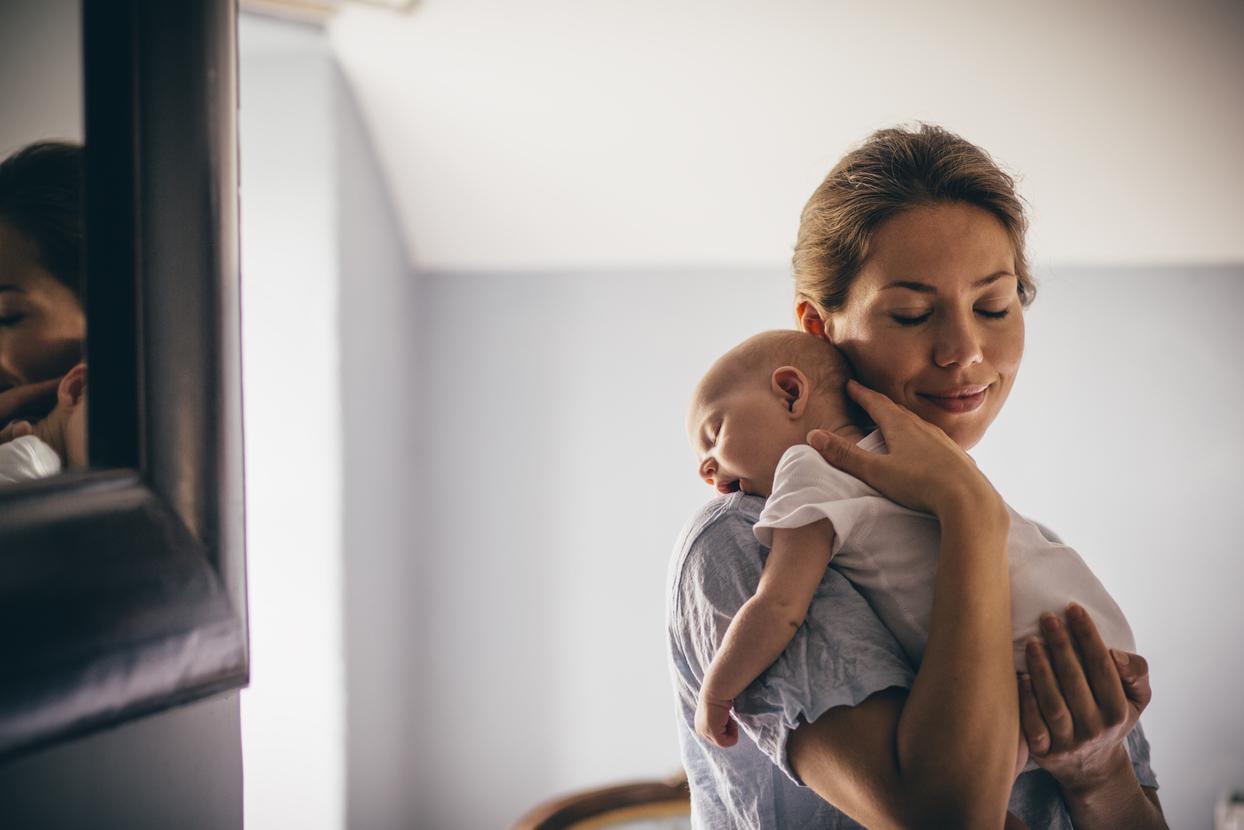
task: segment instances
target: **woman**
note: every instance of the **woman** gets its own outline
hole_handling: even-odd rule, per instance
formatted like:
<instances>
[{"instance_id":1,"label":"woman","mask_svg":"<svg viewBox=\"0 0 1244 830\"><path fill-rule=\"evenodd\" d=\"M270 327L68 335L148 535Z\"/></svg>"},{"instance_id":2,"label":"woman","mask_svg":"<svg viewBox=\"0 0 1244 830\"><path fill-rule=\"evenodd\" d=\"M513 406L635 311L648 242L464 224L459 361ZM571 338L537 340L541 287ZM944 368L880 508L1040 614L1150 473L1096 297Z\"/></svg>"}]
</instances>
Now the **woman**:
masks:
<instances>
[{"instance_id":1,"label":"woman","mask_svg":"<svg viewBox=\"0 0 1244 830\"><path fill-rule=\"evenodd\" d=\"M696 741L690 727L698 685L734 611L756 590L764 555L751 533L762 502L738 493L709 504L684 532L672 566L669 623L671 657L681 709L680 734L698 825L769 827L1002 826L1008 810L1033 827L1164 827L1143 733L1132 727L1149 698L1147 668L1138 656L1118 666L1083 613L1043 620L1045 642L1029 649L1030 676L1016 686L1009 641L1010 600L1005 551L1006 514L1000 498L964 452L981 438L1005 402L1023 354L1023 307L1034 297L1023 248L1025 220L1011 181L980 149L941 129L926 126L917 131L881 130L837 165L806 206L794 258L799 327L829 339L848 356L865 388L853 384L852 395L885 434L889 455L871 455L821 432L811 436L826 459L905 505L936 514L943 525L939 567L927 650L917 673L862 598L831 567L802 627L786 653L734 705L750 741L722 751ZM1040 769L1013 778L1020 722Z\"/></svg>"},{"instance_id":2,"label":"woman","mask_svg":"<svg viewBox=\"0 0 1244 830\"><path fill-rule=\"evenodd\" d=\"M81 358L85 335L85 314L79 297L83 231L82 208L82 148L58 142L41 142L29 146L0 162L0 426L17 416L41 417L54 406L58 382ZM0 441L20 433L21 422L0 429Z\"/></svg>"}]
</instances>

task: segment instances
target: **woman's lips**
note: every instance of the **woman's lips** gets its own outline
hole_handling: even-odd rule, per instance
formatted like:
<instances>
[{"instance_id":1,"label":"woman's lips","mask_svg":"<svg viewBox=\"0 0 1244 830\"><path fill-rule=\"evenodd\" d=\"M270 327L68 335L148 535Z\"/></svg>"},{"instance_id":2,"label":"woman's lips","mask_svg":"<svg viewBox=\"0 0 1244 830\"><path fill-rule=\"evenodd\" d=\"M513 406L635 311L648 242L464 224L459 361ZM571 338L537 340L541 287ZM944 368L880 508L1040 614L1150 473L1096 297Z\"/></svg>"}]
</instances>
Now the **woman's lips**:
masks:
<instances>
[{"instance_id":1,"label":"woman's lips","mask_svg":"<svg viewBox=\"0 0 1244 830\"><path fill-rule=\"evenodd\" d=\"M988 386L975 385L943 390L936 393L916 393L922 398L945 411L958 414L972 412L979 408L983 403L988 390Z\"/></svg>"}]
</instances>

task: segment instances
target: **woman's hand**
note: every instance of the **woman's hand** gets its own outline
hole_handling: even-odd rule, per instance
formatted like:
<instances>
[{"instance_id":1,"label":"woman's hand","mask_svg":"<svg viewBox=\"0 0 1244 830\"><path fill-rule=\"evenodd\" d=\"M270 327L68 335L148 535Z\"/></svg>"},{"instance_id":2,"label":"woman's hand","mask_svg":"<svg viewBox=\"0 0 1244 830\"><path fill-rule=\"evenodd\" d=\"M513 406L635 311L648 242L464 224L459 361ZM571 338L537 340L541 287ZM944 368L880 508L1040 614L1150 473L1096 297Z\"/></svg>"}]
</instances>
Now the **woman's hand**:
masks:
<instances>
[{"instance_id":1,"label":"woman's hand","mask_svg":"<svg viewBox=\"0 0 1244 830\"><path fill-rule=\"evenodd\" d=\"M991 506L1005 516L1005 509L1001 499L971 458L941 430L883 395L852 380L847 383L847 394L864 409L881 431L887 444L888 455L864 451L848 440L822 430L811 430L806 439L832 465L862 480L890 499L904 506L941 517L951 508L964 506L983 511Z\"/></svg>"},{"instance_id":2,"label":"woman's hand","mask_svg":"<svg viewBox=\"0 0 1244 830\"><path fill-rule=\"evenodd\" d=\"M1053 614L1042 615L1041 627L1044 644L1034 638L1026 647L1028 674L1020 676L1020 722L1033 760L1052 775L1066 791L1084 791L1098 786L1115 774L1126 754L1123 742L1152 697L1146 661L1141 656L1108 650L1089 616L1079 604L1069 605L1065 623Z\"/></svg>"},{"instance_id":3,"label":"woman's hand","mask_svg":"<svg viewBox=\"0 0 1244 830\"><path fill-rule=\"evenodd\" d=\"M5 424L0 430L0 444L21 436L31 434L32 430L30 423L25 420L16 419L17 415L32 414L41 417L55 406L60 378L53 379L17 386L0 392L0 424Z\"/></svg>"}]
</instances>

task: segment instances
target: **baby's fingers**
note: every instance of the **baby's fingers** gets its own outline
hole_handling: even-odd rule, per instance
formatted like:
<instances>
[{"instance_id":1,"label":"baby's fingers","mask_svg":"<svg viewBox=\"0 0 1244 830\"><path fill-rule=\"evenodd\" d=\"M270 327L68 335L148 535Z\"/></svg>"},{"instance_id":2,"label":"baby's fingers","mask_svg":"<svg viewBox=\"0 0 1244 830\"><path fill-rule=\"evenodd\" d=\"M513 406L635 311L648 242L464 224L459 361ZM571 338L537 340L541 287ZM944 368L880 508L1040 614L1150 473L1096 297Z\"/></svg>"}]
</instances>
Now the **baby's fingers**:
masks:
<instances>
[{"instance_id":1,"label":"baby's fingers","mask_svg":"<svg viewBox=\"0 0 1244 830\"><path fill-rule=\"evenodd\" d=\"M715 742L717 746L724 748L730 747L736 744L738 739L737 725L733 718L727 717L726 722L722 731Z\"/></svg>"},{"instance_id":2,"label":"baby's fingers","mask_svg":"<svg viewBox=\"0 0 1244 830\"><path fill-rule=\"evenodd\" d=\"M1118 650L1111 650L1126 696L1138 713L1142 713L1152 698L1147 661L1139 655Z\"/></svg>"},{"instance_id":3,"label":"baby's fingers","mask_svg":"<svg viewBox=\"0 0 1244 830\"><path fill-rule=\"evenodd\" d=\"M33 429L30 423L24 420L17 420L11 422L0 430L0 444L6 443L20 437L33 434Z\"/></svg>"},{"instance_id":4,"label":"baby's fingers","mask_svg":"<svg viewBox=\"0 0 1244 830\"><path fill-rule=\"evenodd\" d=\"M737 741L737 726L732 718L727 715L722 721L718 722L711 719L701 734L711 743L720 748L726 748L734 745Z\"/></svg>"}]
</instances>

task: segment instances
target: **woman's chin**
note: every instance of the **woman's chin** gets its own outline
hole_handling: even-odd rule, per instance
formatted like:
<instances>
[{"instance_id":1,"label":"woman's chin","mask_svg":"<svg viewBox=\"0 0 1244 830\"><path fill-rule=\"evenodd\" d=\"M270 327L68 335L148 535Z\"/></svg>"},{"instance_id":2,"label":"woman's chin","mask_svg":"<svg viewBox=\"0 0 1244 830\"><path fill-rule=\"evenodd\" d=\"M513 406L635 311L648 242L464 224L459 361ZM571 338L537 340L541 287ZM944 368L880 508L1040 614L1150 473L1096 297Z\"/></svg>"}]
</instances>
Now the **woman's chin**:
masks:
<instances>
[{"instance_id":1,"label":"woman's chin","mask_svg":"<svg viewBox=\"0 0 1244 830\"><path fill-rule=\"evenodd\" d=\"M921 418L939 427L963 450L968 451L981 440L992 419L985 420L980 417L981 411L959 414L949 413L933 407L923 407L915 411Z\"/></svg>"}]
</instances>

